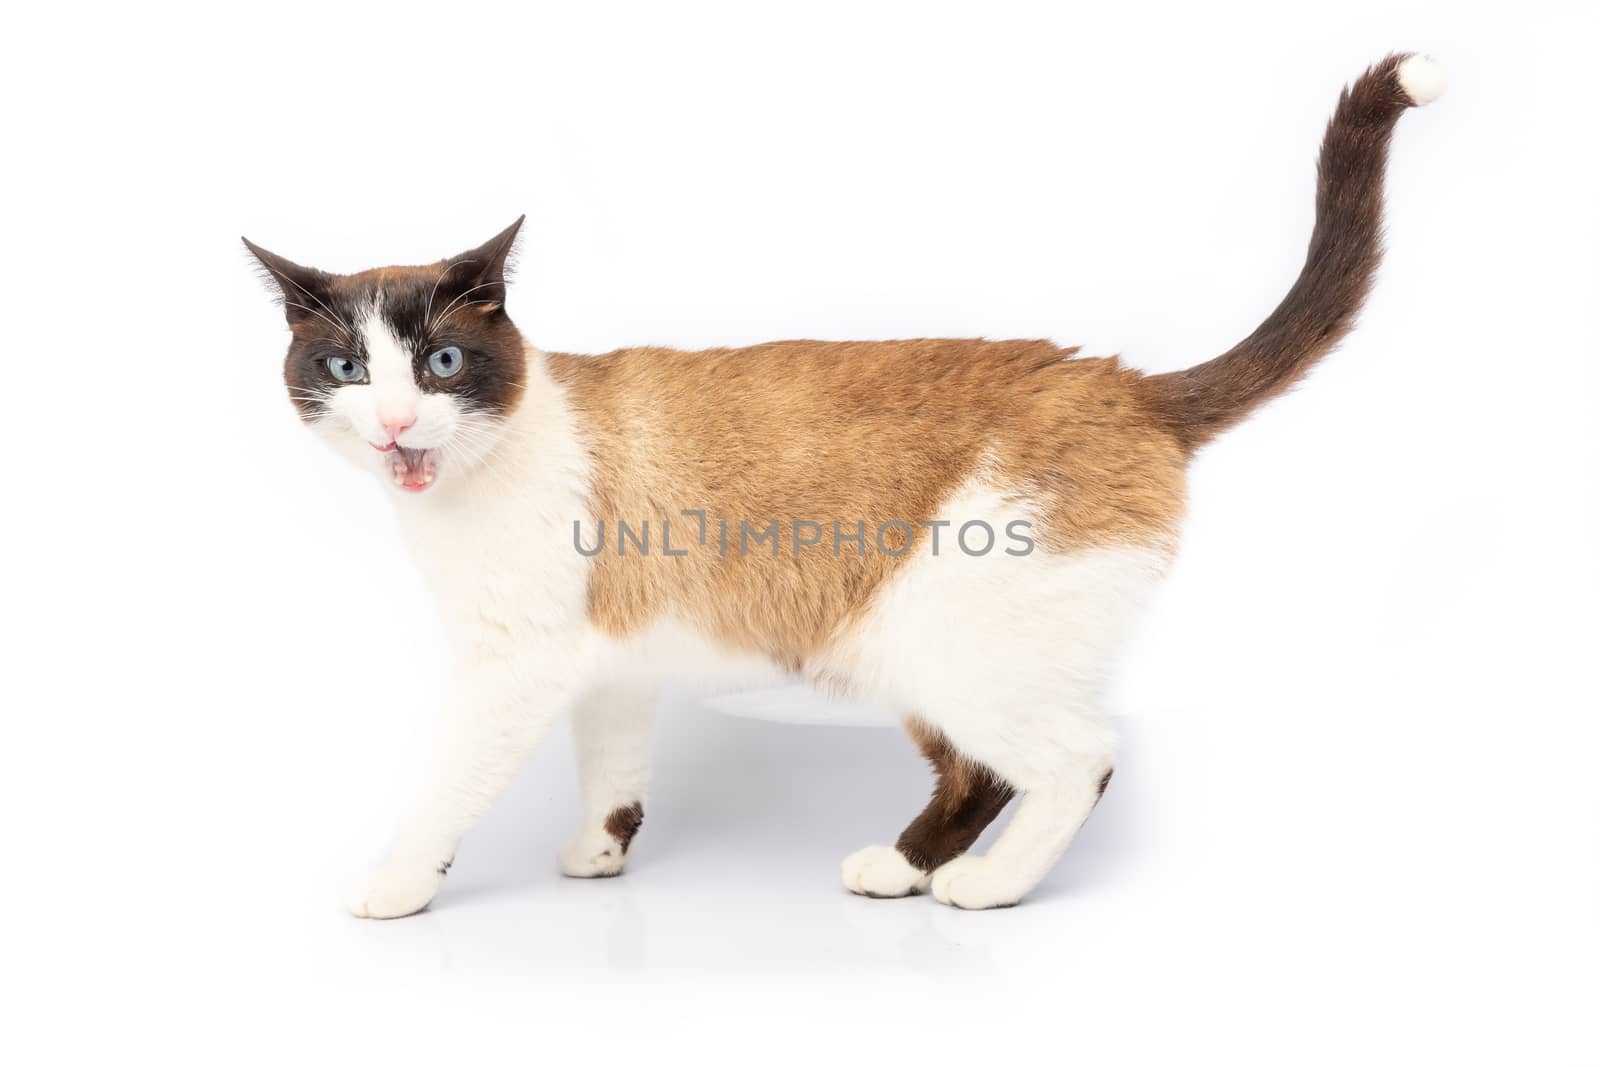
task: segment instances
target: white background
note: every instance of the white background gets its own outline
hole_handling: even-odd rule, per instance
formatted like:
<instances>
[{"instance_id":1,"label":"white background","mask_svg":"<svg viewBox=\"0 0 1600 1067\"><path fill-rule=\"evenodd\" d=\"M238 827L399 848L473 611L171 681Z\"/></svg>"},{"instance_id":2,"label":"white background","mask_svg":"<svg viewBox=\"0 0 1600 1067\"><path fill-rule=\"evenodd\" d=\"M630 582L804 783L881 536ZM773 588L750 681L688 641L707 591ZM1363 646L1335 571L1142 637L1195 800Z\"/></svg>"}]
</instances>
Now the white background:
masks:
<instances>
[{"instance_id":1,"label":"white background","mask_svg":"<svg viewBox=\"0 0 1600 1067\"><path fill-rule=\"evenodd\" d=\"M20 1063L154 1051L179 1062L607 1061L624 1050L752 1061L1026 1055L1031 1063L1595 1063L1600 941L1600 707L1595 682L1597 566L1595 27L1578 6L1342 2L1335 4L851 5L125 5L10 14L4 67L7 426L3 945L8 1056ZM286 332L238 247L237 234L331 271L434 259L471 247L528 212L512 315L541 347L596 352L628 344L733 345L781 337L1046 336L1161 371L1208 359L1251 330L1289 285L1310 231L1314 149L1340 86L1392 48L1433 51L1452 76L1442 101L1401 120L1390 175L1389 256L1359 331L1305 384L1199 458L1183 561L1126 660L1114 702L1127 739L1112 791L1058 869L1022 908L982 914L846 895L836 861L861 845L891 841L929 786L910 744L896 732L727 720L682 694L663 707L656 786L628 876L596 885L559 880L552 857L576 817L567 739L557 735L462 852L442 898L422 917L379 925L343 915L339 882L380 850L445 686L444 646L378 487L348 470L297 425L278 379Z\"/></svg>"}]
</instances>

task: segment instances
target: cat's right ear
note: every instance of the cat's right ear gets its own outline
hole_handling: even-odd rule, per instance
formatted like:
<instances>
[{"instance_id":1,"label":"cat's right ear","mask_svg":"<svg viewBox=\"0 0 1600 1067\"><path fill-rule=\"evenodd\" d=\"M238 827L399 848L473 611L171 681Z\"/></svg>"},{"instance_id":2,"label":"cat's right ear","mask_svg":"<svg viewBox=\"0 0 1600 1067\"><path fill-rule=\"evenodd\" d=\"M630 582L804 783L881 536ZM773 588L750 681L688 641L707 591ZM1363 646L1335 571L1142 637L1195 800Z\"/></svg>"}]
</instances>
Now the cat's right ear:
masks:
<instances>
[{"instance_id":1,"label":"cat's right ear","mask_svg":"<svg viewBox=\"0 0 1600 1067\"><path fill-rule=\"evenodd\" d=\"M263 281L281 296L286 318L291 326L313 318L326 316L329 283L333 277L322 271L300 265L260 247L246 238L240 237L243 243L259 265Z\"/></svg>"}]
</instances>

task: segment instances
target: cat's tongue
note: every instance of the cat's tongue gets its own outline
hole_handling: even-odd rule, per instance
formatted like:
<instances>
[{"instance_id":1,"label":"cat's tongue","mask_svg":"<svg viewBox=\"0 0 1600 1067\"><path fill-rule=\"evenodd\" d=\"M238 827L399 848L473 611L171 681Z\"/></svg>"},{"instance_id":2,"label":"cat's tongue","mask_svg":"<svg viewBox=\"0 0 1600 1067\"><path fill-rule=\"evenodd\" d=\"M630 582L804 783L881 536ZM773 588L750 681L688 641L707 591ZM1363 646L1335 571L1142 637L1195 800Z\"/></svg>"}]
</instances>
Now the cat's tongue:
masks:
<instances>
[{"instance_id":1,"label":"cat's tongue","mask_svg":"<svg viewBox=\"0 0 1600 1067\"><path fill-rule=\"evenodd\" d=\"M389 455L392 478L396 487L413 492L420 492L432 484L436 471L435 454L429 450L415 450L397 446Z\"/></svg>"}]
</instances>

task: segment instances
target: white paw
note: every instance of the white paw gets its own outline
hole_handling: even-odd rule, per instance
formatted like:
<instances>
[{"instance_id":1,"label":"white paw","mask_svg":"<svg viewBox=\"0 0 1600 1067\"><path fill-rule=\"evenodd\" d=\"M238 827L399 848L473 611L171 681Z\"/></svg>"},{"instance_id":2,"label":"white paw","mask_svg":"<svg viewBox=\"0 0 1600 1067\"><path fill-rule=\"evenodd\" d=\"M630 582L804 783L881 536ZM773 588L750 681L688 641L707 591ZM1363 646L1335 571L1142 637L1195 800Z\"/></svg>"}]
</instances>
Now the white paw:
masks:
<instances>
[{"instance_id":1,"label":"white paw","mask_svg":"<svg viewBox=\"0 0 1600 1067\"><path fill-rule=\"evenodd\" d=\"M841 866L841 878L846 888L855 893L867 896L888 898L901 897L920 890L925 885L927 876L907 861L897 849L887 846L870 846L854 853L843 860Z\"/></svg>"},{"instance_id":2,"label":"white paw","mask_svg":"<svg viewBox=\"0 0 1600 1067\"><path fill-rule=\"evenodd\" d=\"M355 887L347 896L346 904L351 913L362 918L387 919L407 916L422 910L437 893L445 877L439 868L388 863L372 873L365 882Z\"/></svg>"},{"instance_id":3,"label":"white paw","mask_svg":"<svg viewBox=\"0 0 1600 1067\"><path fill-rule=\"evenodd\" d=\"M626 860L626 855L619 842L606 832L581 832L570 840L559 850L558 857L561 871L565 876L577 878L598 878L615 876L622 873Z\"/></svg>"},{"instance_id":4,"label":"white paw","mask_svg":"<svg viewBox=\"0 0 1600 1067\"><path fill-rule=\"evenodd\" d=\"M964 909L977 910L1011 906L1018 902L1025 890L987 857L968 854L957 857L934 871L931 884L932 893L939 902Z\"/></svg>"}]
</instances>

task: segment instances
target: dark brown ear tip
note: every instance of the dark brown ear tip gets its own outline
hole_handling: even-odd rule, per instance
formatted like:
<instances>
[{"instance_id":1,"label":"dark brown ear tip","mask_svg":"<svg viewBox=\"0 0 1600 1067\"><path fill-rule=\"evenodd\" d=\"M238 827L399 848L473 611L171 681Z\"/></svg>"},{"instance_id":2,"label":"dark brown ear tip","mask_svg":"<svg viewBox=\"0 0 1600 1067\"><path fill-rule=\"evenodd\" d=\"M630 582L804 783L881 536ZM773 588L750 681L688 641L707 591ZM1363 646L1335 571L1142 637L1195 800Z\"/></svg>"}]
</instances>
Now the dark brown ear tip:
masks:
<instances>
[{"instance_id":1,"label":"dark brown ear tip","mask_svg":"<svg viewBox=\"0 0 1600 1067\"><path fill-rule=\"evenodd\" d=\"M242 243L252 256L264 265L279 258L269 251L241 235L240 239Z\"/></svg>"},{"instance_id":2,"label":"dark brown ear tip","mask_svg":"<svg viewBox=\"0 0 1600 1067\"><path fill-rule=\"evenodd\" d=\"M485 276L492 275L499 281L504 281L508 262L514 259L520 230L526 218L525 213L475 252L485 257L488 263Z\"/></svg>"}]
</instances>

